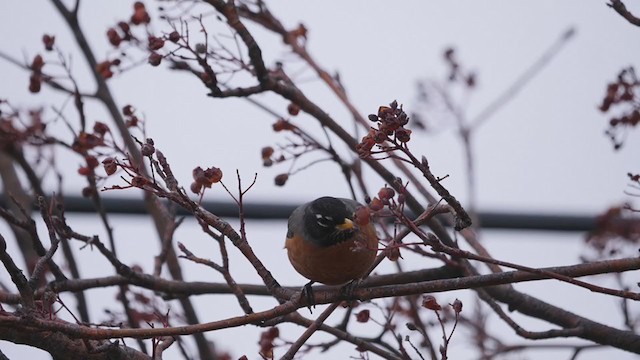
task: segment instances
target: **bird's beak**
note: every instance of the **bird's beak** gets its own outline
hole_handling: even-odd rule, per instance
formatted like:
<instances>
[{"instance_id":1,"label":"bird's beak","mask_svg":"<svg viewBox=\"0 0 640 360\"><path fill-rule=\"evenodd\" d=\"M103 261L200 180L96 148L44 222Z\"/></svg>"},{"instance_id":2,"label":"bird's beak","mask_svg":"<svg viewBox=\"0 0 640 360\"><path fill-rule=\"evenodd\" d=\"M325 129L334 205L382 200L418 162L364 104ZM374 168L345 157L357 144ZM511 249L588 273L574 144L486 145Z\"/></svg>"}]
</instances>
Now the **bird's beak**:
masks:
<instances>
[{"instance_id":1,"label":"bird's beak","mask_svg":"<svg viewBox=\"0 0 640 360\"><path fill-rule=\"evenodd\" d=\"M344 231L354 229L355 227L355 225L351 219L345 218L345 220L342 224L336 225L336 229L340 231Z\"/></svg>"}]
</instances>

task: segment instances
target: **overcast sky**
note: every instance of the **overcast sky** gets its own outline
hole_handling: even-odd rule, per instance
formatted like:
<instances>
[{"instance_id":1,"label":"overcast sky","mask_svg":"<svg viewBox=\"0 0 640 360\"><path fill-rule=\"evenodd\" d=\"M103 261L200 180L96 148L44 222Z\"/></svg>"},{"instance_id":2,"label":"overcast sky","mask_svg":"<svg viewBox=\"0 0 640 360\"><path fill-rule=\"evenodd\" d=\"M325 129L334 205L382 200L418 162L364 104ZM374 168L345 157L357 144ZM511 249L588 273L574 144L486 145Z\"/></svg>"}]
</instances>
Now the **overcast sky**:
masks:
<instances>
[{"instance_id":1,"label":"overcast sky","mask_svg":"<svg viewBox=\"0 0 640 360\"><path fill-rule=\"evenodd\" d=\"M291 29L301 22L309 29L308 50L330 72L338 71L354 105L365 115L397 98L409 113L418 110L415 85L419 79L445 83L447 72L441 52L447 47L453 47L462 66L477 73L478 87L465 103L464 114L472 120L571 27L576 34L514 100L504 106L473 134L476 161L477 201L478 209L594 214L631 199L622 192L627 189L626 172L638 172L638 133L631 132L622 150L614 153L610 142L603 134L609 118L597 109L607 86L624 66L639 65L638 28L631 25L606 6L604 1L546 1L525 2L357 1L330 3L323 1L273 1L268 6ZM241 99L222 100L209 98L200 83L188 76L144 65L109 81L119 105L133 104L147 119L147 132L171 162L179 180L187 188L195 165L221 167L229 180L237 168L247 182L258 172L258 181L247 200L300 203L323 195L349 196L337 166L325 162L293 176L285 187L274 187L273 176L288 170L288 163L263 169L259 150L266 145L285 144L284 136L270 131L274 118ZM94 90L85 65L66 26L48 1L4 2L0 6L0 51L27 62L37 53L43 53L40 39L44 33L56 35L56 44L71 54L74 74L85 91ZM410 145L415 153L426 155L436 176L450 175L443 184L465 204L468 199L463 152L453 124L446 126L440 120L441 130L436 134L416 133ZM268 65L287 60L307 95L341 123L350 124L350 115L333 95L283 47L278 37L255 31ZM85 1L81 10L81 23L99 60L114 53L105 36L106 29L130 15L131 2ZM0 59L0 98L8 99L16 106L46 106L48 119L53 117L50 105L61 106L64 99L48 89L34 96L27 91L29 74ZM519 241L533 244L530 255L536 250L536 241L567 240L565 257L546 257L547 252L519 259L537 266L576 262L583 235L538 234L517 234ZM258 239L278 242L272 265L276 274L290 283L303 283L283 262L285 255L280 251L285 223L256 223L250 229ZM85 181L75 175L80 159L61 150L65 192L78 195ZM520 248L508 243L513 233L490 232L483 235L504 260L517 261ZM99 105L87 103L88 121L104 121L109 118ZM130 220L118 218L120 237L138 236ZM319 134L315 120L303 114L296 119L306 130ZM285 115L287 103L270 97L258 98ZM372 190L385 184L373 174L366 177ZM206 195L211 199L229 199L219 188ZM640 4L627 1L629 9L640 14ZM62 135L66 131L60 121L51 127ZM185 229L184 238L201 236L192 229ZM7 354L14 348L3 342L0 347ZM154 29L167 31L166 24L154 23ZM270 256L271 247L261 248L261 243L254 245ZM629 354L611 351L620 360ZM594 353L583 358L596 359L603 353ZM69 107L68 116L75 122L73 109ZM237 356L237 346L228 345ZM152 238L145 246L156 246ZM143 263L151 260L147 259L132 258ZM255 346L252 338L246 346Z\"/></svg>"}]
</instances>

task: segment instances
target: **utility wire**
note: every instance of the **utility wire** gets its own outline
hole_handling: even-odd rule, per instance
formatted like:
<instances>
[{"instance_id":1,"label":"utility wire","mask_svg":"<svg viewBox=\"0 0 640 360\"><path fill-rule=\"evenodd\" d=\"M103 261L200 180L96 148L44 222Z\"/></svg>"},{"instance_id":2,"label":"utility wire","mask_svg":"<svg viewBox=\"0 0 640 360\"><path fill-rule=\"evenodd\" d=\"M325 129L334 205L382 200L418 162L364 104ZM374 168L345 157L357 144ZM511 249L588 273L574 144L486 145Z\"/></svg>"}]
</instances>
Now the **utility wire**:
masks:
<instances>
[{"instance_id":1,"label":"utility wire","mask_svg":"<svg viewBox=\"0 0 640 360\"><path fill-rule=\"evenodd\" d=\"M595 230L597 223L596 216L590 216L570 214L549 214L495 211L480 211L477 216L482 228L501 229L535 230L581 232ZM297 204L248 202L243 204L245 218L252 219L279 220L287 219ZM103 202L106 212L113 214L146 215L147 213L143 201L135 198L117 197L104 197ZM65 211L69 213L94 213L95 210L91 201L80 196L65 196L64 201ZM237 205L233 202L215 201L203 201L202 205L209 211L221 217L237 217L238 213ZM184 209L178 208L176 212L180 215L189 215ZM5 206L6 198L0 194L0 205Z\"/></svg>"}]
</instances>

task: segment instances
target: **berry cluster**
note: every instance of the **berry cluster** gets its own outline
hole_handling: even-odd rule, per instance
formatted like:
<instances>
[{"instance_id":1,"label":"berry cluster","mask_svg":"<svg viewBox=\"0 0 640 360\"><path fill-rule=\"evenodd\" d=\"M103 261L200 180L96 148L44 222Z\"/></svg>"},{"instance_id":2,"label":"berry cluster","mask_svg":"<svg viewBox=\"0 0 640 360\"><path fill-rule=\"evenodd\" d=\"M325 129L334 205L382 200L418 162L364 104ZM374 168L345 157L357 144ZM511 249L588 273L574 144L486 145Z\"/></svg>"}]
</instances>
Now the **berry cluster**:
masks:
<instances>
[{"instance_id":1,"label":"berry cluster","mask_svg":"<svg viewBox=\"0 0 640 360\"><path fill-rule=\"evenodd\" d=\"M20 120L20 114L16 113L0 111L0 148L7 150L14 146L20 145L25 142L38 142L45 137L44 133L47 125L42 121L42 109L30 110L28 113L30 120L30 124L26 124ZM5 104L11 107L6 100L0 100L0 105Z\"/></svg>"},{"instance_id":2,"label":"berry cluster","mask_svg":"<svg viewBox=\"0 0 640 360\"><path fill-rule=\"evenodd\" d=\"M618 132L640 125L640 105L637 93L640 88L640 80L636 75L633 67L629 67L621 71L618 75L617 81L608 84L605 96L599 108L603 112L609 111L613 106L617 106L625 108L619 116L612 116L609 121L609 128L604 132L611 140L616 150L620 149L622 145L622 141L620 139L625 137Z\"/></svg>"},{"instance_id":3,"label":"berry cluster","mask_svg":"<svg viewBox=\"0 0 640 360\"><path fill-rule=\"evenodd\" d=\"M404 204L405 200L405 196L402 194L398 195L397 199L392 199L395 197L396 193L394 189L390 187L385 186L379 190L377 197L375 197L369 202L369 206L372 211L378 211L383 210L384 206L388 206L392 210L396 208L400 205Z\"/></svg>"},{"instance_id":4,"label":"berry cluster","mask_svg":"<svg viewBox=\"0 0 640 360\"><path fill-rule=\"evenodd\" d=\"M260 354L265 358L274 358L273 354L273 350L275 346L274 341L279 338L279 329L276 327L272 327L267 330L261 333L260 340L259 339Z\"/></svg>"},{"instance_id":5,"label":"berry cluster","mask_svg":"<svg viewBox=\"0 0 640 360\"><path fill-rule=\"evenodd\" d=\"M388 141L396 145L405 144L410 140L411 130L404 127L409 122L409 117L395 100L388 106L381 106L378 110L377 114L370 114L368 117L370 121L377 123L377 128L371 128L368 134L363 137L360 143L356 146L356 150L361 158L369 158L372 154L372 149L375 144L380 145Z\"/></svg>"},{"instance_id":6,"label":"berry cluster","mask_svg":"<svg viewBox=\"0 0 640 360\"><path fill-rule=\"evenodd\" d=\"M191 185L190 188L192 192L197 194L200 193L203 188L210 188L214 183L218 183L222 178L223 174L221 169L214 167L208 168L204 170L199 166L194 169L192 173L194 181Z\"/></svg>"}]
</instances>

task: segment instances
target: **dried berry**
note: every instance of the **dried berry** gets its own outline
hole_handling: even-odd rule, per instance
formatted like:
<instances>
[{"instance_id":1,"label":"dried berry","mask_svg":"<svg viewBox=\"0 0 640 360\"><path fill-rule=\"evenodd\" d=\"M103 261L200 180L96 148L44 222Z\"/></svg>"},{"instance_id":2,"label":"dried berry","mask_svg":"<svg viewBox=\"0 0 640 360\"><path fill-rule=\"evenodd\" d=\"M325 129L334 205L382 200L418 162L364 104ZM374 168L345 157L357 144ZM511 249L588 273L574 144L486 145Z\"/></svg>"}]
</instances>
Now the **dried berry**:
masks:
<instances>
[{"instance_id":1,"label":"dried berry","mask_svg":"<svg viewBox=\"0 0 640 360\"><path fill-rule=\"evenodd\" d=\"M148 49L153 51L161 49L164 45L164 39L160 38L150 35L148 38Z\"/></svg>"},{"instance_id":2,"label":"dried berry","mask_svg":"<svg viewBox=\"0 0 640 360\"><path fill-rule=\"evenodd\" d=\"M115 173L117 169L117 165L116 161L113 158L109 157L102 161L103 166L105 171L107 175L111 175Z\"/></svg>"},{"instance_id":3,"label":"dried berry","mask_svg":"<svg viewBox=\"0 0 640 360\"><path fill-rule=\"evenodd\" d=\"M49 34L44 34L42 38L42 40L46 50L48 51L52 51L55 41L55 36L47 35Z\"/></svg>"},{"instance_id":4,"label":"dried berry","mask_svg":"<svg viewBox=\"0 0 640 360\"><path fill-rule=\"evenodd\" d=\"M400 248L398 246L395 246L387 248L386 256L389 260L394 262L401 258Z\"/></svg>"},{"instance_id":5,"label":"dried berry","mask_svg":"<svg viewBox=\"0 0 640 360\"><path fill-rule=\"evenodd\" d=\"M285 173L277 175L274 179L275 185L280 186L284 186L286 183L289 177L289 175Z\"/></svg>"},{"instance_id":6,"label":"dried berry","mask_svg":"<svg viewBox=\"0 0 640 360\"><path fill-rule=\"evenodd\" d=\"M455 312L456 313L460 313L462 310L463 305L461 301L458 299L457 298L451 306Z\"/></svg>"},{"instance_id":7,"label":"dried berry","mask_svg":"<svg viewBox=\"0 0 640 360\"><path fill-rule=\"evenodd\" d=\"M119 21L121 22L118 22L118 25L122 31L126 34L128 34L130 32L130 28L129 24L123 21Z\"/></svg>"},{"instance_id":8,"label":"dried berry","mask_svg":"<svg viewBox=\"0 0 640 360\"><path fill-rule=\"evenodd\" d=\"M180 35L177 31L172 31L168 36L168 38L171 42L176 43L180 40L181 36Z\"/></svg>"},{"instance_id":9,"label":"dried berry","mask_svg":"<svg viewBox=\"0 0 640 360\"><path fill-rule=\"evenodd\" d=\"M86 162L88 167L92 169L96 168L99 164L99 163L96 157L94 156L88 156L84 158Z\"/></svg>"},{"instance_id":10,"label":"dried berry","mask_svg":"<svg viewBox=\"0 0 640 360\"><path fill-rule=\"evenodd\" d=\"M151 20L149 14L148 14L144 5L142 2L136 2L134 5L134 13L130 19L131 23L135 25L139 25L144 23L148 24Z\"/></svg>"},{"instance_id":11,"label":"dried berry","mask_svg":"<svg viewBox=\"0 0 640 360\"><path fill-rule=\"evenodd\" d=\"M122 111L125 116L129 116L133 115L134 110L133 106L129 105L125 105L122 110Z\"/></svg>"},{"instance_id":12,"label":"dried berry","mask_svg":"<svg viewBox=\"0 0 640 360\"><path fill-rule=\"evenodd\" d=\"M200 54L204 54L207 52L207 48L205 44L201 43L197 43L195 46L195 51Z\"/></svg>"},{"instance_id":13,"label":"dried berry","mask_svg":"<svg viewBox=\"0 0 640 360\"><path fill-rule=\"evenodd\" d=\"M41 72L42 68L44 65L44 61L41 55L37 54L34 58L31 65L31 70L33 70L35 72Z\"/></svg>"},{"instance_id":14,"label":"dried berry","mask_svg":"<svg viewBox=\"0 0 640 360\"><path fill-rule=\"evenodd\" d=\"M108 79L112 77L113 73L110 68L112 66L112 62L107 60L102 62L101 62L96 65L96 72L100 74L104 79Z\"/></svg>"},{"instance_id":15,"label":"dried berry","mask_svg":"<svg viewBox=\"0 0 640 360\"><path fill-rule=\"evenodd\" d=\"M131 185L135 187L141 188L147 185L149 181L145 178L141 176L134 176L131 180Z\"/></svg>"},{"instance_id":16,"label":"dried berry","mask_svg":"<svg viewBox=\"0 0 640 360\"><path fill-rule=\"evenodd\" d=\"M373 137L373 139L376 144L380 144L386 141L387 139L387 134L383 131L376 131Z\"/></svg>"},{"instance_id":17,"label":"dried berry","mask_svg":"<svg viewBox=\"0 0 640 360\"><path fill-rule=\"evenodd\" d=\"M31 93L36 93L40 92L41 88L41 76L38 74L33 73L30 77L29 83L29 87L28 88Z\"/></svg>"},{"instance_id":18,"label":"dried berry","mask_svg":"<svg viewBox=\"0 0 640 360\"><path fill-rule=\"evenodd\" d=\"M206 169L204 173L206 177L211 183L215 183L219 182L222 178L223 174L221 169L215 167L211 167L211 168Z\"/></svg>"},{"instance_id":19,"label":"dried berry","mask_svg":"<svg viewBox=\"0 0 640 360\"><path fill-rule=\"evenodd\" d=\"M149 55L148 59L148 63L153 66L159 66L162 60L162 55L159 54L155 52L153 52Z\"/></svg>"},{"instance_id":20,"label":"dried berry","mask_svg":"<svg viewBox=\"0 0 640 360\"><path fill-rule=\"evenodd\" d=\"M283 119L278 119L273 125L273 130L277 132L287 130L293 130L295 127L289 122Z\"/></svg>"},{"instance_id":21,"label":"dried berry","mask_svg":"<svg viewBox=\"0 0 640 360\"><path fill-rule=\"evenodd\" d=\"M191 191L196 194L200 193L200 192L202 189L202 184L196 181L195 181L191 183L190 188Z\"/></svg>"},{"instance_id":22,"label":"dried berry","mask_svg":"<svg viewBox=\"0 0 640 360\"><path fill-rule=\"evenodd\" d=\"M90 168L88 167L83 166L78 169L78 174L82 175L83 176L87 176L91 174L92 172Z\"/></svg>"},{"instance_id":23,"label":"dried berry","mask_svg":"<svg viewBox=\"0 0 640 360\"><path fill-rule=\"evenodd\" d=\"M131 116L126 122L126 126L129 127L134 127L138 125L139 120L137 116Z\"/></svg>"},{"instance_id":24,"label":"dried berry","mask_svg":"<svg viewBox=\"0 0 640 360\"><path fill-rule=\"evenodd\" d=\"M269 146L265 147L263 147L261 151L262 158L263 160L268 159L273 155L274 151L273 147Z\"/></svg>"},{"instance_id":25,"label":"dried berry","mask_svg":"<svg viewBox=\"0 0 640 360\"><path fill-rule=\"evenodd\" d=\"M405 143L409 141L410 139L410 135L412 131L408 129L402 128L401 128L396 131L396 136L397 140L403 143Z\"/></svg>"},{"instance_id":26,"label":"dried berry","mask_svg":"<svg viewBox=\"0 0 640 360\"><path fill-rule=\"evenodd\" d=\"M84 187L81 192L82 196L86 198L92 197L95 193L95 192L94 188L90 187L86 186L88 187Z\"/></svg>"},{"instance_id":27,"label":"dried berry","mask_svg":"<svg viewBox=\"0 0 640 360\"><path fill-rule=\"evenodd\" d=\"M99 136L104 136L109 130L108 126L104 123L99 121L97 121L94 125L93 129L95 133L101 135Z\"/></svg>"},{"instance_id":28,"label":"dried berry","mask_svg":"<svg viewBox=\"0 0 640 360\"><path fill-rule=\"evenodd\" d=\"M422 306L428 309L438 311L436 310L441 310L442 308L438 303L434 296L430 295L426 295L423 300Z\"/></svg>"},{"instance_id":29,"label":"dried berry","mask_svg":"<svg viewBox=\"0 0 640 360\"><path fill-rule=\"evenodd\" d=\"M146 157L153 155L155 152L155 148L153 145L153 144L146 143L141 146L141 154L144 156L148 156Z\"/></svg>"},{"instance_id":30,"label":"dried berry","mask_svg":"<svg viewBox=\"0 0 640 360\"><path fill-rule=\"evenodd\" d=\"M299 114L300 108L297 104L293 103L290 103L287 108L288 113L293 116L295 116Z\"/></svg>"},{"instance_id":31,"label":"dried berry","mask_svg":"<svg viewBox=\"0 0 640 360\"><path fill-rule=\"evenodd\" d=\"M356 314L356 318L357 322L364 323L368 322L370 318L370 311L366 309L361 311Z\"/></svg>"},{"instance_id":32,"label":"dried berry","mask_svg":"<svg viewBox=\"0 0 640 360\"><path fill-rule=\"evenodd\" d=\"M369 205L372 211L378 211L382 209L383 209L384 205L380 199L376 197L374 197L371 201Z\"/></svg>"},{"instance_id":33,"label":"dried berry","mask_svg":"<svg viewBox=\"0 0 640 360\"><path fill-rule=\"evenodd\" d=\"M388 187L384 186L386 187L381 188L378 193L378 196L383 202L392 198L395 196L395 190L389 187Z\"/></svg>"},{"instance_id":34,"label":"dried berry","mask_svg":"<svg viewBox=\"0 0 640 360\"><path fill-rule=\"evenodd\" d=\"M107 31L107 37L109 41L109 43L115 47L118 47L122 41L122 39L116 29L110 27Z\"/></svg>"}]
</instances>

